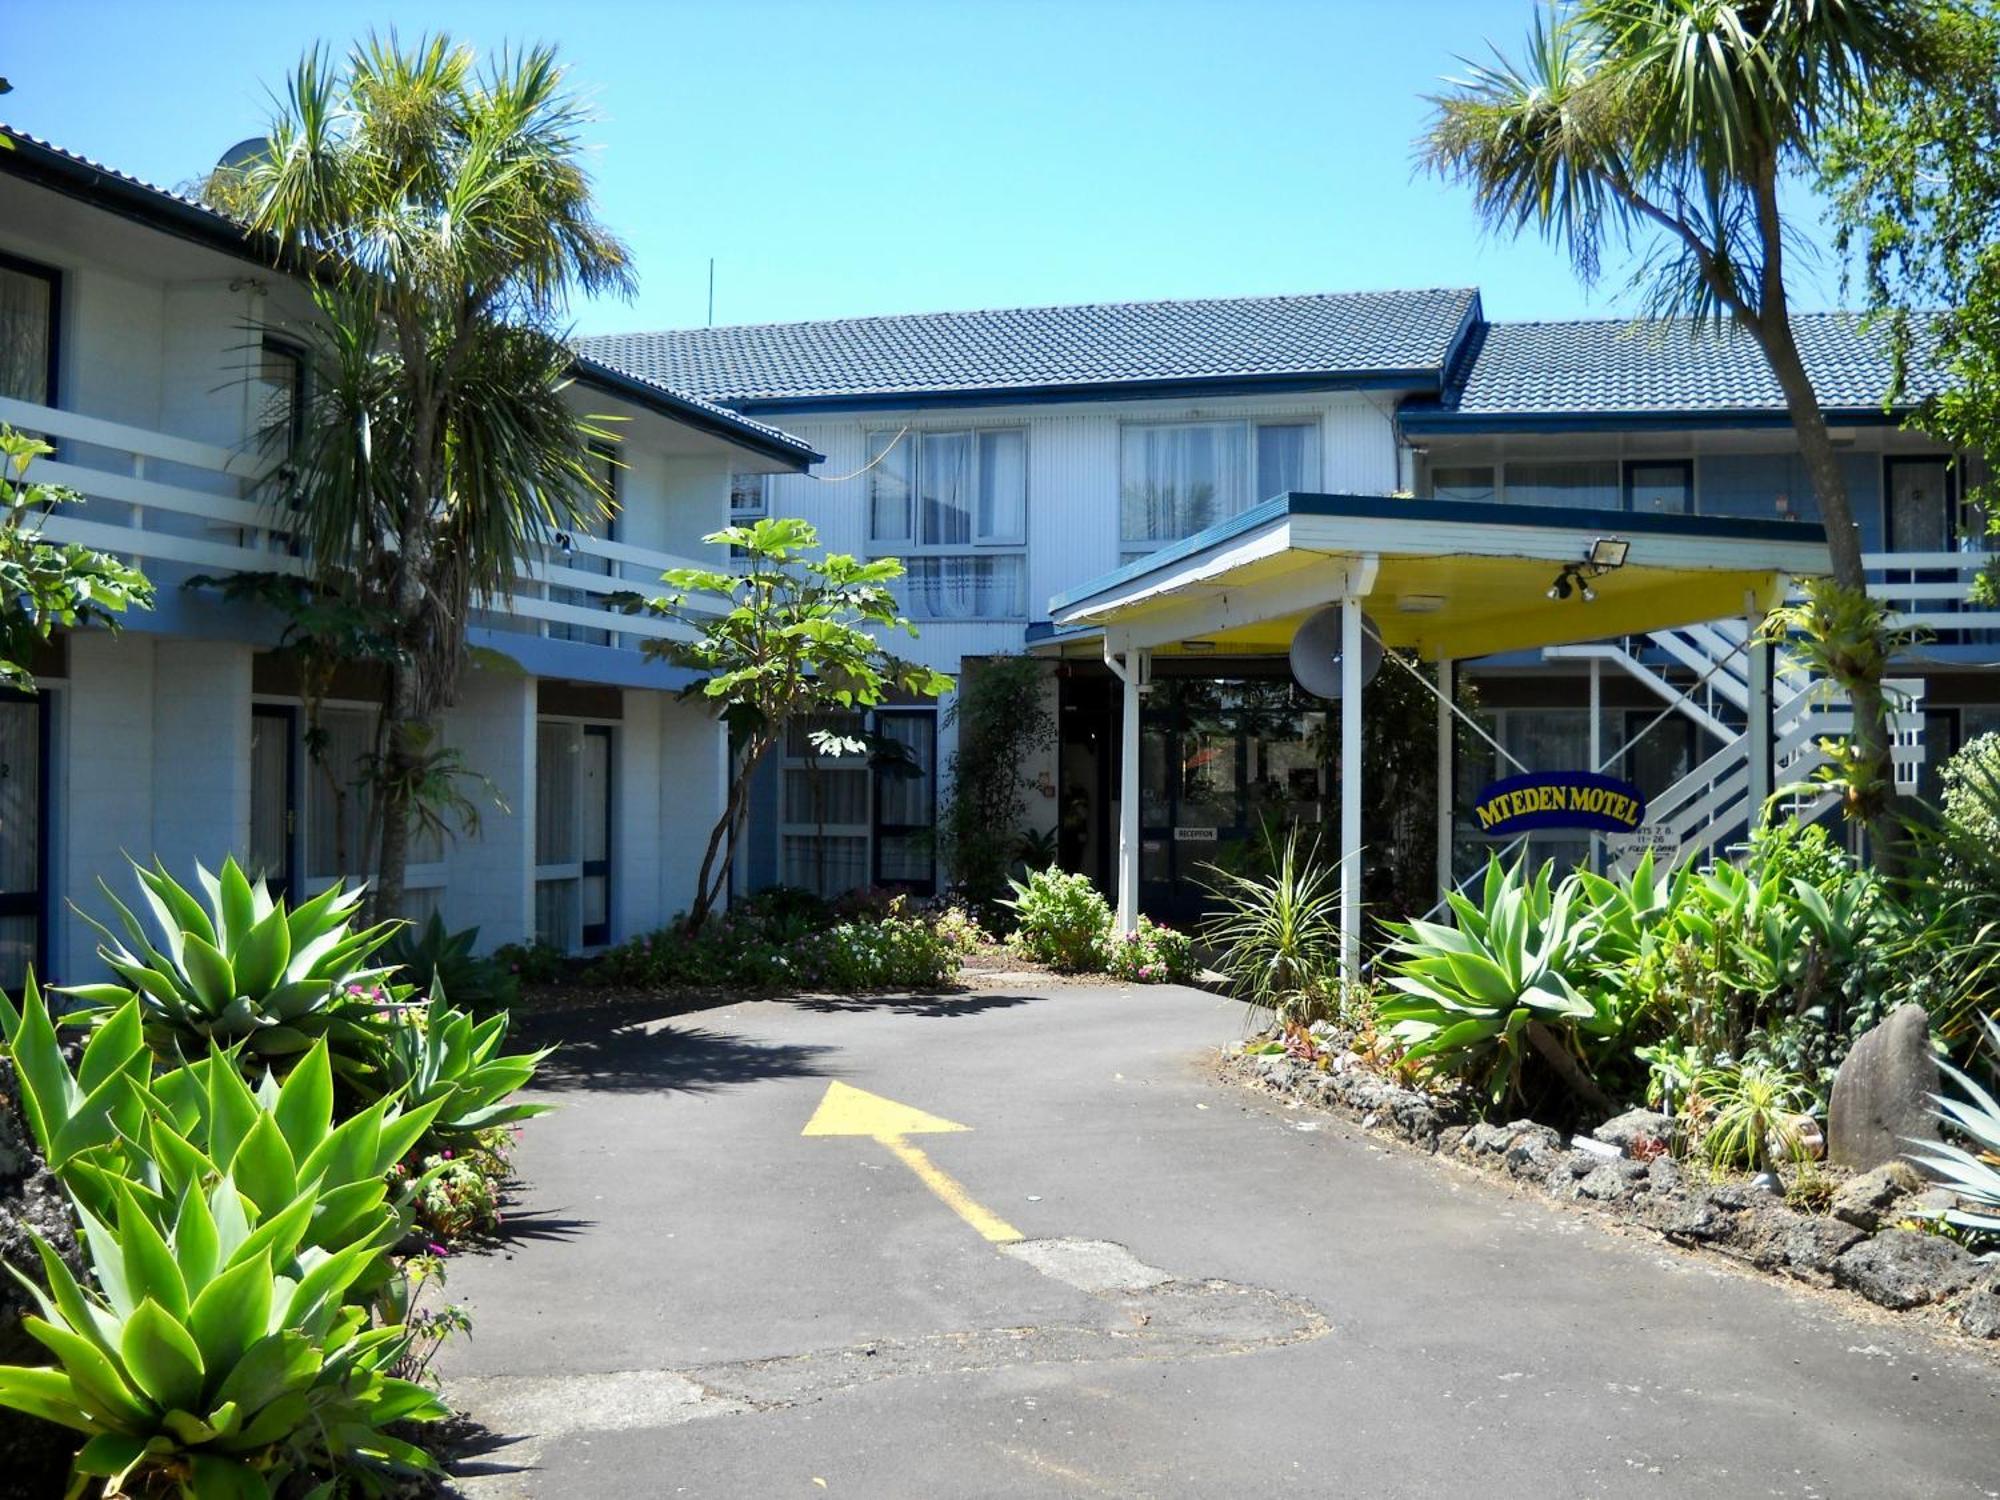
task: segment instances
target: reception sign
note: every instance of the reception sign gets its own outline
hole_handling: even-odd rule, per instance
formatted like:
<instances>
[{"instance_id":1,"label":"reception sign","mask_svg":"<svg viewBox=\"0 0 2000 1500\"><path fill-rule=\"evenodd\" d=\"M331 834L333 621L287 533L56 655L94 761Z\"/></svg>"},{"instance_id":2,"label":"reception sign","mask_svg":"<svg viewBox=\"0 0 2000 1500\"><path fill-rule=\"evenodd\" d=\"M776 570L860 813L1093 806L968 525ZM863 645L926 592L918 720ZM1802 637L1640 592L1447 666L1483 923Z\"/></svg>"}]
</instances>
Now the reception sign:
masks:
<instances>
[{"instance_id":1,"label":"reception sign","mask_svg":"<svg viewBox=\"0 0 2000 1500\"><path fill-rule=\"evenodd\" d=\"M1572 828L1627 834L1636 831L1644 822L1647 802L1638 787L1617 778L1586 772L1528 773L1498 780L1485 787L1474 801L1473 814L1480 832L1504 836L1545 829Z\"/></svg>"}]
</instances>

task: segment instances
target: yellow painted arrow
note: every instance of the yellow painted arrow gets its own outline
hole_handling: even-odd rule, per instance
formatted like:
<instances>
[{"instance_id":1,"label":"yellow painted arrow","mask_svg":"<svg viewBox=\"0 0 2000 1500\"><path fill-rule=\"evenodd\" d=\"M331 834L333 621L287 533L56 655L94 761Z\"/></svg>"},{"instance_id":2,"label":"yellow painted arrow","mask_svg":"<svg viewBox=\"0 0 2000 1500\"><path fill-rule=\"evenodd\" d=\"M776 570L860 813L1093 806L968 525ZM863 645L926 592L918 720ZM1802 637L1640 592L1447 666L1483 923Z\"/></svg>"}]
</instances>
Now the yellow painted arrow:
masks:
<instances>
[{"instance_id":1,"label":"yellow painted arrow","mask_svg":"<svg viewBox=\"0 0 2000 1500\"><path fill-rule=\"evenodd\" d=\"M834 1080L801 1133L805 1136L864 1136L878 1141L907 1166L941 1200L987 1240L996 1244L1015 1242L1025 1238L1017 1229L975 1201L960 1183L933 1162L923 1150L906 1139L909 1135L962 1132L971 1128Z\"/></svg>"}]
</instances>

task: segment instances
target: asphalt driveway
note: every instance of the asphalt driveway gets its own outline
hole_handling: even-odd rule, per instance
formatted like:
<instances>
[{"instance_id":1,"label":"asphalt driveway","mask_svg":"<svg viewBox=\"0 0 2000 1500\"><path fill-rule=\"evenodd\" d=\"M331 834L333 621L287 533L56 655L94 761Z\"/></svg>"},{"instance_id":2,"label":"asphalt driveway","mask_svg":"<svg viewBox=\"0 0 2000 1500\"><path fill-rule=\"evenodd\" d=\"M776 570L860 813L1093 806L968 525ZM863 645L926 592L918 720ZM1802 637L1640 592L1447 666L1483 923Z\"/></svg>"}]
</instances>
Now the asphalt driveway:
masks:
<instances>
[{"instance_id":1,"label":"asphalt driveway","mask_svg":"<svg viewBox=\"0 0 2000 1500\"><path fill-rule=\"evenodd\" d=\"M527 1185L504 1250L454 1261L449 1292L473 1310L474 1334L446 1351L446 1393L495 1434L464 1486L474 1496L1456 1496L2000 1496L2000 1360L1837 1299L1680 1253L1215 1079L1204 1059L1244 1027L1239 1006L1199 991L1060 985L934 999L747 1003L671 1021L595 1023L552 1066L544 1093L562 1108L530 1125L517 1162Z\"/></svg>"}]
</instances>

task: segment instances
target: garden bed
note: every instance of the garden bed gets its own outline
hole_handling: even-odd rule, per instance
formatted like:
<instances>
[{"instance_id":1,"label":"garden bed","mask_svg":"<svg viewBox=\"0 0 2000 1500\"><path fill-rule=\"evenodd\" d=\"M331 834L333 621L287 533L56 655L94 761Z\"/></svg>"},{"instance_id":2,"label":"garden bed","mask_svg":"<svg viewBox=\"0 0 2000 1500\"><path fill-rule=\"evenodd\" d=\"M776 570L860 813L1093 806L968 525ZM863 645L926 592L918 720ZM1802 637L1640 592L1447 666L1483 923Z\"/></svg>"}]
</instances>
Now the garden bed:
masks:
<instances>
[{"instance_id":1,"label":"garden bed","mask_svg":"<svg viewBox=\"0 0 2000 1500\"><path fill-rule=\"evenodd\" d=\"M1939 1328L1983 1340L2000 1340L2000 1256L1977 1257L1946 1236L1916 1226L1930 1187L1903 1163L1842 1179L1822 1168L1817 1183L1827 1211L1803 1209L1741 1177L1712 1178L1700 1164L1678 1160L1664 1150L1665 1117L1633 1110L1577 1137L1526 1119L1503 1123L1474 1121L1461 1098L1411 1088L1383 1076L1361 1055L1333 1044L1320 1059L1247 1052L1241 1044L1221 1057L1226 1076L1299 1104L1338 1112L1377 1132L1504 1177L1555 1201L1581 1207L1658 1235L1677 1245L1713 1251L1756 1268L1810 1284L1853 1292L1890 1311L1920 1315Z\"/></svg>"}]
</instances>

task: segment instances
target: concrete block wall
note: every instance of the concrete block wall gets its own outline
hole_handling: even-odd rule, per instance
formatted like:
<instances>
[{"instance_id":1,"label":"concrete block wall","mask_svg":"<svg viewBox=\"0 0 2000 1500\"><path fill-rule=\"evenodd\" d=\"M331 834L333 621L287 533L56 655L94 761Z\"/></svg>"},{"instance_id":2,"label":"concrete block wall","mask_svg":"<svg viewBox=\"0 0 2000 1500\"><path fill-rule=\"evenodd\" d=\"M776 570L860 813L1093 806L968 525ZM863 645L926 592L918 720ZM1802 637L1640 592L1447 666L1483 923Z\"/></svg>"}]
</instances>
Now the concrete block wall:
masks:
<instances>
[{"instance_id":1,"label":"concrete block wall","mask_svg":"<svg viewBox=\"0 0 2000 1500\"><path fill-rule=\"evenodd\" d=\"M665 694L628 690L622 694L622 716L613 735L614 773L612 803L612 938L615 943L658 928L671 913L663 911L662 874L671 857L660 836L663 804L670 798L669 783L661 768L663 716L673 711Z\"/></svg>"},{"instance_id":2,"label":"concrete block wall","mask_svg":"<svg viewBox=\"0 0 2000 1500\"><path fill-rule=\"evenodd\" d=\"M190 879L196 862L215 870L227 854L242 857L248 847L250 818L252 648L242 643L161 639L154 645L152 850L180 880Z\"/></svg>"},{"instance_id":3,"label":"concrete block wall","mask_svg":"<svg viewBox=\"0 0 2000 1500\"><path fill-rule=\"evenodd\" d=\"M726 802L726 729L698 703L676 701L661 695L659 757L660 816L656 825L658 846L662 851L657 921L646 924L654 927L692 904L705 844Z\"/></svg>"}]
</instances>

